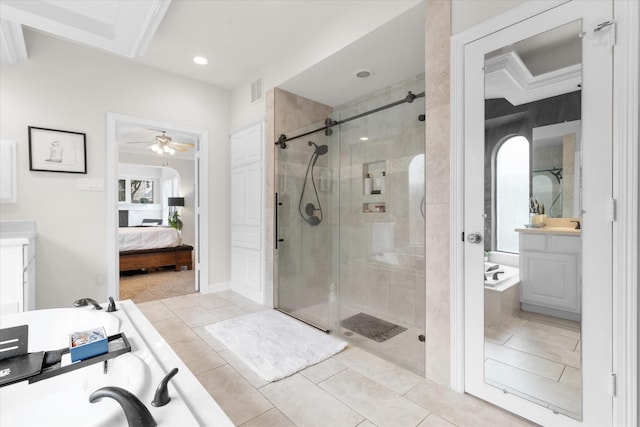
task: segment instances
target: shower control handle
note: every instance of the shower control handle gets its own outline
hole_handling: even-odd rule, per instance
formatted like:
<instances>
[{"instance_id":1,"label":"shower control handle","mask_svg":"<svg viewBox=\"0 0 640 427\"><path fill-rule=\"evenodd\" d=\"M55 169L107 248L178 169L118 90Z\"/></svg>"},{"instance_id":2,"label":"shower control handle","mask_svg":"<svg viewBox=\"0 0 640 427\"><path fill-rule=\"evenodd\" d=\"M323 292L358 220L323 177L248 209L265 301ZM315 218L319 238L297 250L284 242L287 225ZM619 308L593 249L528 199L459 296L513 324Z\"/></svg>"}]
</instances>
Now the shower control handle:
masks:
<instances>
[{"instance_id":1,"label":"shower control handle","mask_svg":"<svg viewBox=\"0 0 640 427\"><path fill-rule=\"evenodd\" d=\"M478 233L472 233L467 236L467 242L470 243L476 244L481 242L482 240L482 236Z\"/></svg>"}]
</instances>

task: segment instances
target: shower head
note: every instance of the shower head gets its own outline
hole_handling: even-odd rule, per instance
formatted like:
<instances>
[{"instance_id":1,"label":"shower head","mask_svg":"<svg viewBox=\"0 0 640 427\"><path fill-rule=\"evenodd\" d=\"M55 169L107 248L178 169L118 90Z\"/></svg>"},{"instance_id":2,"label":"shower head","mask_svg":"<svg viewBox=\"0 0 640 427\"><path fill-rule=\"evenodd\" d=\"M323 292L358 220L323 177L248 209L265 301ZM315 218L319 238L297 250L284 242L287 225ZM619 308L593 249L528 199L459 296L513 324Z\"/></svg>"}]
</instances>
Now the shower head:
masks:
<instances>
[{"instance_id":1,"label":"shower head","mask_svg":"<svg viewBox=\"0 0 640 427\"><path fill-rule=\"evenodd\" d=\"M322 145L318 146L317 144L312 141L309 141L308 144L310 146L314 146L315 148L314 154L317 156L326 154L328 151L328 146L326 145Z\"/></svg>"}]
</instances>

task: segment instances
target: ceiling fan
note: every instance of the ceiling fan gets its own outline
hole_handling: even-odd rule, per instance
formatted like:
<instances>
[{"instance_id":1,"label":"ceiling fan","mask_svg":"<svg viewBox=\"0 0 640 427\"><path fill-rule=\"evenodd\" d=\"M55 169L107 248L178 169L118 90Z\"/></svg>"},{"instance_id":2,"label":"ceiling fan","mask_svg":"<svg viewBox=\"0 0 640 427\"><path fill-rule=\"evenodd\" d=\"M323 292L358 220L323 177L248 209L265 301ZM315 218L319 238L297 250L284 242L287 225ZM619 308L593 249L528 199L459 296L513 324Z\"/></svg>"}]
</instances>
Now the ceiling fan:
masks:
<instances>
[{"instance_id":1,"label":"ceiling fan","mask_svg":"<svg viewBox=\"0 0 640 427\"><path fill-rule=\"evenodd\" d=\"M189 143L174 141L170 136L166 135L166 131L157 131L162 133L160 135L156 135L153 141L137 141L127 142L127 144L146 143L152 142L150 143L152 144L147 147L158 154L168 154L173 155L177 151L186 152L188 148L191 148L195 146L193 143Z\"/></svg>"}]
</instances>

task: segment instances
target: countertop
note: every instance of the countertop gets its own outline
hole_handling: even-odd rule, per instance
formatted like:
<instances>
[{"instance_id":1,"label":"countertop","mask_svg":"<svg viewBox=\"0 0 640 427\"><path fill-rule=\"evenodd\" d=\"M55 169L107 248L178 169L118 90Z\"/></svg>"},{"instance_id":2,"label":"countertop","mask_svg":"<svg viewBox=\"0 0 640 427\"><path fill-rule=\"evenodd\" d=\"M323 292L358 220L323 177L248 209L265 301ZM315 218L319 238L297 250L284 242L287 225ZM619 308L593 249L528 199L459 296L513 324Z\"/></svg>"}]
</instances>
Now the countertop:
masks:
<instances>
[{"instance_id":1,"label":"countertop","mask_svg":"<svg viewBox=\"0 0 640 427\"><path fill-rule=\"evenodd\" d=\"M581 236L581 230L569 227L549 227L545 226L540 228L518 228L514 230L519 233L528 234L549 234L558 235L577 236Z\"/></svg>"}]
</instances>

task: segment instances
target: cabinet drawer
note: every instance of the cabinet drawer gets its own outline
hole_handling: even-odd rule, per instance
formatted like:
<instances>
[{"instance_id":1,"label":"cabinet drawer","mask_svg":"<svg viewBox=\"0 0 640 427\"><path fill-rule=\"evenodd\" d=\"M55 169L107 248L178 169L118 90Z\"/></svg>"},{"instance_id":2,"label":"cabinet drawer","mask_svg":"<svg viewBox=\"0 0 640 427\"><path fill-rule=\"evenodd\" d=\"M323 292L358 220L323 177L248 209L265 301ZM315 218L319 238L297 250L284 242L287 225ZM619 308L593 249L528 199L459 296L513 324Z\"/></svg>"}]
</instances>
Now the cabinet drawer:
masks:
<instances>
[{"instance_id":1,"label":"cabinet drawer","mask_svg":"<svg viewBox=\"0 0 640 427\"><path fill-rule=\"evenodd\" d=\"M550 249L552 252L565 253L579 254L581 251L581 237L576 236L551 235L550 238Z\"/></svg>"},{"instance_id":2,"label":"cabinet drawer","mask_svg":"<svg viewBox=\"0 0 640 427\"><path fill-rule=\"evenodd\" d=\"M520 252L527 251L546 251L546 240L547 236L540 234L526 234L520 233Z\"/></svg>"}]
</instances>

